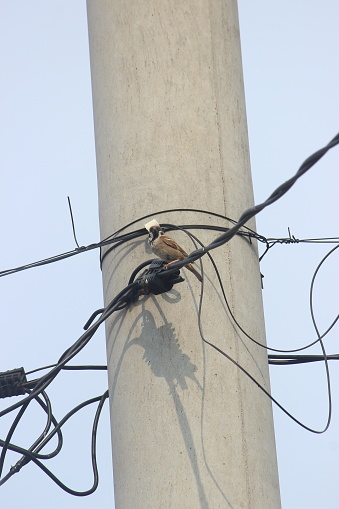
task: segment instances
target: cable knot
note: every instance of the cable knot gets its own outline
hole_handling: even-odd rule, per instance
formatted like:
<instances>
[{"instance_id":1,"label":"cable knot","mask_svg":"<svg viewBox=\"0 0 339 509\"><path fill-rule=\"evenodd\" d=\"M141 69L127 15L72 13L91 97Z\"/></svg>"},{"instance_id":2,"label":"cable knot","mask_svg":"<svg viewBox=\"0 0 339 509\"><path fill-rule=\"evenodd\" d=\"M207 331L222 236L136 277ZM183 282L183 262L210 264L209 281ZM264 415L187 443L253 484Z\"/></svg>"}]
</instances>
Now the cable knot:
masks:
<instances>
[{"instance_id":1,"label":"cable knot","mask_svg":"<svg viewBox=\"0 0 339 509\"><path fill-rule=\"evenodd\" d=\"M298 243L301 241L298 239L293 235L291 235L290 228L288 227L289 238L287 239L283 239L287 242L284 243Z\"/></svg>"}]
</instances>

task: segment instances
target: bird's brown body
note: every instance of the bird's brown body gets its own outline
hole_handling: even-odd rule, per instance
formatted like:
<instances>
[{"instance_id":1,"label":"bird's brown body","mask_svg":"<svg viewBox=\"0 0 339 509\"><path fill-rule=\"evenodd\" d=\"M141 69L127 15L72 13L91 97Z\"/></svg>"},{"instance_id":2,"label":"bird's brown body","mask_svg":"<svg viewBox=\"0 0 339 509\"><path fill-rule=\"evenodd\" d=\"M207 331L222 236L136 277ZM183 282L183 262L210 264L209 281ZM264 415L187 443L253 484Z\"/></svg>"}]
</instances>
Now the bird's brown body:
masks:
<instances>
[{"instance_id":1,"label":"bird's brown body","mask_svg":"<svg viewBox=\"0 0 339 509\"><path fill-rule=\"evenodd\" d=\"M149 243L151 247L154 254L164 261L168 262L165 269L172 263L184 260L188 255L175 241L166 235L164 233L161 228L157 226L152 226L149 231ZM202 278L198 271L190 263L184 266L189 270L196 276L199 281L202 281Z\"/></svg>"}]
</instances>

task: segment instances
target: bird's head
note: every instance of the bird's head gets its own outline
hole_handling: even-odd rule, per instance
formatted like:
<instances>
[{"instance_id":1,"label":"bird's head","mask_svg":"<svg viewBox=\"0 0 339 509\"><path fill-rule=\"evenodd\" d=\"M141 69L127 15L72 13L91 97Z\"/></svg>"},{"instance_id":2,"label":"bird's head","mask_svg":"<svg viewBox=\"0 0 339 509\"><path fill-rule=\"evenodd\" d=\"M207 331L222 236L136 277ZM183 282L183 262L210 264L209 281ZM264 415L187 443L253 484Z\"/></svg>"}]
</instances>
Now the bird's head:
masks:
<instances>
[{"instance_id":1,"label":"bird's head","mask_svg":"<svg viewBox=\"0 0 339 509\"><path fill-rule=\"evenodd\" d=\"M161 235L165 234L160 226L152 226L149 230L149 242L151 243Z\"/></svg>"}]
</instances>

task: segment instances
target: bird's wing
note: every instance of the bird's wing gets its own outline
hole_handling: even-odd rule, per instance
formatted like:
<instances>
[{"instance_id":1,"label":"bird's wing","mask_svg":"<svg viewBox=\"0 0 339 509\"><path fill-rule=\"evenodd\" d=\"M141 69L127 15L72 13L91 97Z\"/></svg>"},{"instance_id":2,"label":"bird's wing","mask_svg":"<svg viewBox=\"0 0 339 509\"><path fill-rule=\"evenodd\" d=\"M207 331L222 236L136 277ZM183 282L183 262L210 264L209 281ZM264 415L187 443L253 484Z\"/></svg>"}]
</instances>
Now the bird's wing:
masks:
<instances>
[{"instance_id":1,"label":"bird's wing","mask_svg":"<svg viewBox=\"0 0 339 509\"><path fill-rule=\"evenodd\" d=\"M186 258L188 255L174 240L169 237L162 235L162 239L166 245L178 251Z\"/></svg>"}]
</instances>

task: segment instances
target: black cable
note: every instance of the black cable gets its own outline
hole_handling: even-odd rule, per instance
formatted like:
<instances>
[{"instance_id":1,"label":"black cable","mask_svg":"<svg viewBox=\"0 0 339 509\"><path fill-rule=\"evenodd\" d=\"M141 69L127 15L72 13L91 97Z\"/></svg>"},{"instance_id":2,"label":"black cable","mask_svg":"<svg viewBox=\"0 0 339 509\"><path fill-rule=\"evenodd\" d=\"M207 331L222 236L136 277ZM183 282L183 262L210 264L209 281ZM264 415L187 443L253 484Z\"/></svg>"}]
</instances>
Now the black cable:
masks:
<instances>
[{"instance_id":1,"label":"black cable","mask_svg":"<svg viewBox=\"0 0 339 509\"><path fill-rule=\"evenodd\" d=\"M323 361L325 359L324 355L268 355L268 360L269 364L274 365L282 365L299 364L316 362ZM328 361L331 360L339 360L339 354L333 354L329 355L326 355Z\"/></svg>"},{"instance_id":2,"label":"black cable","mask_svg":"<svg viewBox=\"0 0 339 509\"><path fill-rule=\"evenodd\" d=\"M339 237L332 237L313 239L297 239L293 236L286 238L266 238L266 248L263 254L258 258L260 263L264 257L270 249L276 245L280 244L305 243L339 243Z\"/></svg>"},{"instance_id":3,"label":"black cable","mask_svg":"<svg viewBox=\"0 0 339 509\"><path fill-rule=\"evenodd\" d=\"M70 493L81 496L89 494L95 490L98 482L98 475L95 456L95 444L96 430L101 408L103 403L99 406L94 423L92 438L92 464L94 475L94 480L93 487L85 492L76 492L72 490L59 481L48 469L41 464L40 459L36 453L47 444L47 443L61 427L67 419L86 403L82 404L71 411L50 433L46 435L50 426L50 419L43 433L28 450L14 445L10 443L10 439L17 425L32 399L42 392L51 382L68 361L83 348L103 321L106 320L111 313L128 305L130 300L135 298L135 291L139 284L138 282L132 282L118 294L102 312L96 323L91 326L74 344L63 353L58 362L48 373L39 379L23 383L26 388L33 386L33 389L30 394L16 405L13 405L2 412L0 415L4 415L17 407L21 407L18 416L13 423L5 441L0 441L0 445L3 446L3 459L8 449L20 452L24 455L4 478L0 482L2 484L8 480L14 473L19 471L26 464L32 460L41 468L61 487ZM89 368L82 366L73 366L70 368L81 369ZM48 458L48 455L39 455L45 459ZM91 366L92 369L98 369L98 366ZM99 367L103 370L107 367Z\"/></svg>"},{"instance_id":4,"label":"black cable","mask_svg":"<svg viewBox=\"0 0 339 509\"><path fill-rule=\"evenodd\" d=\"M63 483L30 451L12 444L8 444L8 448L25 456L31 461L32 461L38 466L61 488L68 493L77 496L86 496L94 492L98 485L98 473L96 457L96 443L97 431L99 419L103 405L108 396L108 390L101 396L92 398L80 404L69 412L58 424L46 438L51 439L65 423L69 418L85 406L99 401L96 413L94 418L92 430L91 451L93 478L93 484L90 489L83 491L77 491L70 488ZM0 482L0 486L6 482L17 471L12 467L8 473ZM4 441L0 440L0 445L2 445Z\"/></svg>"},{"instance_id":5,"label":"black cable","mask_svg":"<svg viewBox=\"0 0 339 509\"><path fill-rule=\"evenodd\" d=\"M237 223L226 232L218 237L207 246L201 249L191 252L185 260L176 262L171 265L171 270L179 269L187 263L191 263L202 257L204 255L209 251L218 247L226 243L233 238L233 237L245 223L268 206L272 204L284 195L304 173L305 173L329 150L339 143L339 132L326 146L319 150L306 159L300 167L296 174L276 189L273 192L265 201L246 210L242 213Z\"/></svg>"},{"instance_id":6,"label":"black cable","mask_svg":"<svg viewBox=\"0 0 339 509\"><path fill-rule=\"evenodd\" d=\"M332 329L339 319L339 313L337 316L325 332L318 338L312 342L302 347L296 349L292 349L286 350L275 348L270 347L254 338L248 333L245 330L240 324L236 318L232 310L228 301L222 280L219 271L215 262L210 252L206 252L211 262L217 277L218 281L226 306L231 317L235 324L242 333L255 344L267 350L282 353L292 353L302 351L314 345L324 338L330 331ZM173 229L177 229L182 231L197 243L203 248L202 242L195 236L181 227L173 225L168 225ZM325 256L321 261L315 273L316 274L322 264L332 252L339 247L339 244L328 253Z\"/></svg>"},{"instance_id":7,"label":"black cable","mask_svg":"<svg viewBox=\"0 0 339 509\"><path fill-rule=\"evenodd\" d=\"M60 261L67 258L95 249L103 247L110 244L115 243L112 249L115 249L129 240L137 239L137 238L145 236L147 233L144 228L119 236L118 235L121 231L138 222L149 217L162 214L179 211L196 212L221 218L234 223L236 222L226 216L209 211L206 211L198 209L170 209L151 213L136 220L121 228L102 241L85 246L81 246L76 249L69 251L44 259L11 269L0 271L0 277L1 277L32 268ZM239 235L253 237L262 242L266 242L265 238L252 230L246 226L243 227L247 230L238 233ZM229 228L205 225L190 225L184 228L207 229L218 231L228 231ZM110 250L107 250L104 254L102 260L107 255Z\"/></svg>"},{"instance_id":8,"label":"black cable","mask_svg":"<svg viewBox=\"0 0 339 509\"><path fill-rule=\"evenodd\" d=\"M127 241L140 237L145 236L147 233L144 228L135 231L118 237L115 235L135 223L145 219L166 213L168 213L180 211L197 212L218 217L235 224L236 221L226 216L211 212L194 209L169 209L171 210L160 211L149 214L130 223L102 241L102 245L107 242L115 243L101 255L100 261L100 265L102 268L102 263L106 256L112 251L116 249ZM165 231L171 231L175 229L181 228L185 231L193 229L228 232L230 228L221 226L209 225L202 225L198 224L192 225L177 225L162 223L162 226ZM238 235L250 238L255 238L259 241L266 242L265 238L246 226L244 226L245 230L241 230L236 234Z\"/></svg>"},{"instance_id":9,"label":"black cable","mask_svg":"<svg viewBox=\"0 0 339 509\"><path fill-rule=\"evenodd\" d=\"M266 201L248 209L242 213L237 223L226 232L218 237L207 246L202 249L191 252L185 262L192 263L209 251L218 247L229 241L239 231L242 226L263 209L276 201L284 195L305 172L306 172L329 150L339 143L339 134L337 134L326 146L317 151L305 160L295 175L277 188L269 197ZM117 235L127 228L142 220L150 217L150 213L129 223L112 234L99 243L81 247L68 252L12 269L0 271L0 277L2 277L19 271L46 264L56 262L74 255L109 244L117 240ZM202 213L225 219L223 215L199 209L187 209L179 208L160 211L154 213L151 215L158 215L171 212L184 211L190 211ZM120 239L122 241L137 237L144 233L144 229L141 229ZM176 270L181 268L186 263L179 261L172 265L171 270ZM255 231L248 229L255 235Z\"/></svg>"},{"instance_id":10,"label":"black cable","mask_svg":"<svg viewBox=\"0 0 339 509\"><path fill-rule=\"evenodd\" d=\"M127 305L129 298L135 298L135 290L139 283L134 282L122 290L110 303L104 310L99 319L69 348L63 353L56 365L51 366L52 368L47 374L36 380L24 382L24 386L29 393L24 399L0 412L0 417L20 407L20 409L8 433L5 441L0 440L0 445L3 449L0 459L1 470L8 449L23 453L23 456L4 478L0 481L0 485L7 481L13 474L18 471L31 460L37 464L61 487L70 493L81 496L90 494L96 489L98 482L98 475L95 456L95 441L97 425L103 402L107 395L105 395L103 400L99 405L93 427L92 440L92 465L94 476L93 487L85 492L76 492L68 488L51 473L40 461L40 459L48 459L54 456L61 450L62 442L62 437L60 429L67 419L86 404L86 402L80 405L67 414L63 420L57 423L51 412L50 402L44 390L54 379L67 362L72 358L87 344L102 322L106 320L115 310ZM11 444L10 440L18 424L31 401L35 399L41 404L39 394L44 395L46 402L44 406L48 414L48 420L44 431L28 450ZM59 438L56 450L52 453L44 455L38 453L56 433L58 433ZM100 366L71 366L70 369L106 369L106 367ZM54 425L54 429L48 434L52 421ZM29 392L32 385L33 389Z\"/></svg>"},{"instance_id":11,"label":"black cable","mask_svg":"<svg viewBox=\"0 0 339 509\"><path fill-rule=\"evenodd\" d=\"M328 257L335 251L339 248L339 245L337 245L328 252L322 259L319 263L312 277L310 288L310 303L309 301L312 321L314 327L318 336L321 337L318 328L317 328L314 314L313 303L314 283L317 275L320 269L320 268ZM331 325L327 330L326 333L330 330L332 329L332 328L338 320L339 318L339 313L333 321Z\"/></svg>"},{"instance_id":12,"label":"black cable","mask_svg":"<svg viewBox=\"0 0 339 509\"><path fill-rule=\"evenodd\" d=\"M282 405L246 370L237 362L215 345L205 339L202 331L201 320L201 314L204 291L204 281L202 281L200 298L199 302L198 319L199 332L203 341L224 356L234 364L256 384L278 407L296 423L308 431L318 434L324 433L330 425L332 412L332 404L330 378L328 363L328 359L322 339L332 328L338 319L338 315L322 336L320 334L315 322L312 304L313 287L316 276L321 266L324 262L339 246L338 244L326 254L318 265L312 278L310 294L312 320L318 337L318 339L309 345L292 351L299 351L309 347L318 342L320 343L323 354L321 357L325 364L327 386L328 402L328 415L325 427L321 430L314 429L306 425L295 417ZM271 349L264 345L259 343L248 334L244 330L236 320L229 305L218 269L209 251L208 255L212 263L220 285L227 308L233 320L239 329L251 340L258 345L271 350L284 352L284 350ZM201 245L203 244L194 236L181 228L177 228L183 231L192 238L192 237Z\"/></svg>"},{"instance_id":13,"label":"black cable","mask_svg":"<svg viewBox=\"0 0 339 509\"><path fill-rule=\"evenodd\" d=\"M329 411L326 426L321 430L317 430L310 427L303 423L294 416L267 391L249 372L222 350L212 343L205 339L202 331L201 316L202 307L204 292L204 279L201 285L201 290L199 302L198 317L198 325L200 334L202 341L213 348L239 368L251 381L255 383L262 392L267 396L287 415L296 423L306 430L316 434L322 434L327 430L331 422L332 406L331 397L330 378L328 368L326 352L320 335L317 340L321 344L323 352L322 359L325 361L327 380L329 403ZM229 311L233 320L240 330L250 339L260 346L267 348L266 346L259 343L246 333L236 320L229 305L218 269L210 253L207 253L212 263L218 279L228 311ZM181 228L177 228L183 231L201 245L201 242L194 236ZM317 268L316 273L325 259L339 246L337 246L327 254Z\"/></svg>"},{"instance_id":14,"label":"black cable","mask_svg":"<svg viewBox=\"0 0 339 509\"><path fill-rule=\"evenodd\" d=\"M231 310L226 297L218 270L213 259L211 258L210 253L207 253L211 260L220 284L225 302L233 320L240 330L252 341L259 346L265 347L269 350L284 352L294 352L306 349L318 342L319 342L323 353L321 357L325 364L326 379L328 399L328 411L327 422L322 430L316 430L306 425L295 417L282 405L246 370L236 361L215 345L205 339L202 331L201 318L201 314L203 298L203 284L200 297L198 315L198 323L200 335L204 343L209 345L229 360L241 370L245 374L287 415L296 423L308 431L318 434L324 433L330 425L332 413L332 406L331 389L329 368L328 363L328 359L322 339L332 328L338 320L339 314L325 332L321 336L316 324L313 311L313 289L316 276L321 266L324 262L339 246L338 244L326 254L318 265L312 278L310 293L310 306L313 324L319 339L301 348L287 351L269 348L259 343L246 333L236 320Z\"/></svg>"},{"instance_id":15,"label":"black cable","mask_svg":"<svg viewBox=\"0 0 339 509\"><path fill-rule=\"evenodd\" d=\"M102 370L107 369L107 366L99 365L66 365L62 367L62 370ZM57 366L56 362L53 364L42 367L38 368L25 373L27 375L43 370ZM34 381L29 381L23 385L26 387L27 385L32 383Z\"/></svg>"},{"instance_id":16,"label":"black cable","mask_svg":"<svg viewBox=\"0 0 339 509\"><path fill-rule=\"evenodd\" d=\"M63 353L55 367L54 367L45 375L38 380L34 390L22 400L1 411L0 416L1 417L14 410L26 402L32 399L48 386L58 374L65 364L71 360L75 355L81 351L91 338L99 327L115 310L114 305L118 305L120 301L117 301L118 296L122 296L128 292L132 292L136 287L138 283L134 282L119 293L107 307L100 317L74 344Z\"/></svg>"},{"instance_id":17,"label":"black cable","mask_svg":"<svg viewBox=\"0 0 339 509\"><path fill-rule=\"evenodd\" d=\"M3 449L0 459L1 470L8 449L15 450L23 454L25 458L18 461L13 473L32 460L50 476L57 484L68 492L80 496L90 494L96 489L98 478L96 459L96 434L98 422L103 403L108 396L107 392L101 397L94 421L92 433L92 464L94 479L92 488L84 492L77 492L67 487L60 481L42 464L38 458L50 458L52 453L46 456L38 453L61 427L68 418L85 405L95 401L92 399L79 405L74 409L58 424L53 417L47 394L45 400L45 406L48 416L45 430L28 450L16 446L10 443L10 439L29 403L34 399L43 403L39 398L39 394L45 395L44 390L54 379L62 369L89 369L89 367L69 367L65 366L88 342L101 324L114 311L124 309L135 296L135 289L137 283L132 282L137 273L141 270L140 265L132 275L128 286L120 292L106 308L98 310L92 317L92 321L100 313L99 318L74 344L63 353L58 362L48 373L39 379L25 383L26 388L34 383L34 388L27 397L18 403L0 412L0 417L17 408L21 407L8 433L5 441L0 441ZM167 276L188 263L194 262L205 254L229 241L236 234L246 237L250 242L252 237L266 244L266 250L264 254L276 243L296 243L301 241L290 235L289 239L266 239L244 226L249 219L284 195L300 177L318 161L330 148L339 143L339 134L327 146L310 156L301 166L295 175L275 190L266 201L245 211L237 223L233 220L227 219L235 224L232 228L226 228L217 226L197 225L189 225L184 228L171 225L163 225L169 229L174 228L183 230L193 239L197 240L195 236L189 233L187 229L206 229L224 232L208 245L194 251L183 261L174 263L168 271L161 273ZM324 430L320 431L310 428L299 421L278 403L250 374L228 355L203 337L201 326L201 310L203 290L203 283L199 310L199 327L201 335L203 341L208 344L235 364L253 381L288 415L302 427L315 433L323 433L328 428L331 418L331 391L327 357L322 339L338 320L339 314L326 332L321 337L314 318L312 297L314 279L322 263L338 246L336 246L320 263L313 277L310 292L310 302L312 319L318 338L313 344L319 341L323 352L322 358L325 362L327 376L329 403L329 412L327 424ZM151 216L147 215L127 225L99 243L80 248L75 238L78 249L14 269L0 272L0 277L36 266L54 262L85 251L113 243L116 243L104 253L103 258L111 249L116 248L128 241L145 235L144 229L118 236L123 230L141 220ZM267 347L258 343L243 330L235 319L228 304L225 293L222 286L224 298L233 320L243 333L250 339L261 346ZM161 214L181 210L190 210L226 218L221 215L195 209L173 209L169 211L162 211L154 214ZM337 242L338 238L325 239L305 239L305 242L313 242L317 240L324 242ZM48 434L52 421L56 427ZM285 352L293 352L305 349L309 346ZM75 235L74 224L72 220L74 237ZM90 369L99 369L96 365ZM220 283L220 276L215 266ZM149 262L145 262L142 266L146 266ZM61 444L60 439L56 451ZM240 230L243 226L247 231ZM106 369L102 365L100 369Z\"/></svg>"},{"instance_id":18,"label":"black cable","mask_svg":"<svg viewBox=\"0 0 339 509\"><path fill-rule=\"evenodd\" d=\"M130 284L135 281L134 280L136 276L140 271L140 270L146 266L150 265L153 260L154 259L149 259L151 260L147 260L141 264L135 269L133 271L129 279L128 284Z\"/></svg>"},{"instance_id":19,"label":"black cable","mask_svg":"<svg viewBox=\"0 0 339 509\"><path fill-rule=\"evenodd\" d=\"M62 367L63 370L107 370L107 365L67 365Z\"/></svg>"},{"instance_id":20,"label":"black cable","mask_svg":"<svg viewBox=\"0 0 339 509\"><path fill-rule=\"evenodd\" d=\"M219 353L226 358L232 363L241 371L253 382L257 385L260 390L268 397L288 416L295 422L303 428L313 433L317 434L321 434L325 432L328 428L331 420L331 405L329 411L327 422L325 426L322 430L317 430L310 427L306 425L300 421L294 416L281 404L244 368L235 360L230 356L218 347L212 343L205 339L202 330L201 318L202 300L203 293L201 293L199 304L198 317L198 325L201 338L203 342L207 344L214 349ZM326 353L325 355L325 362L327 362ZM328 376L328 370L327 373Z\"/></svg>"},{"instance_id":21,"label":"black cable","mask_svg":"<svg viewBox=\"0 0 339 509\"><path fill-rule=\"evenodd\" d=\"M37 458L42 459L49 459L55 457L61 450L63 441L61 429L57 430L58 438L58 442L55 450L48 454L37 454L45 444L46 437L52 423L56 428L58 427L58 423L52 413L50 401L46 393L42 391L42 395L45 400L45 404L38 395L35 399L47 414L47 422L43 431L38 438L28 450L31 453ZM2 472L5 459L7 452L11 447L10 440L23 415L31 401L29 401L21 407L9 430L5 441L0 440L0 445L2 449L0 460L0 478ZM28 463L26 456L22 457L13 468L18 472L24 465Z\"/></svg>"},{"instance_id":22,"label":"black cable","mask_svg":"<svg viewBox=\"0 0 339 509\"><path fill-rule=\"evenodd\" d=\"M58 428L56 432L58 436L58 440L56 448L51 452L47 454L42 454L38 452L44 447L47 434L48 430L50 429L50 425L46 424L44 432L40 436L34 443L29 450L34 453L35 457L39 459L51 459L55 457L61 451L63 443L63 438L61 430L59 427L59 424L52 412L51 403L45 404L38 395L35 399L46 412L48 411L49 420L52 421L54 428ZM50 401L45 391L40 392L46 398L44 399Z\"/></svg>"},{"instance_id":23,"label":"black cable","mask_svg":"<svg viewBox=\"0 0 339 509\"><path fill-rule=\"evenodd\" d=\"M208 344L231 362L247 376L251 381L255 383L262 392L267 396L289 417L300 426L310 432L317 434L321 434L327 431L330 423L330 415L328 421L325 426L322 430L317 430L309 427L300 421L295 417L268 392L251 374L236 361L223 351L215 345L206 340L203 336L201 336L204 343Z\"/></svg>"},{"instance_id":24,"label":"black cable","mask_svg":"<svg viewBox=\"0 0 339 509\"><path fill-rule=\"evenodd\" d=\"M10 441L17 426L27 408L29 404L29 402L26 403L26 404L21 407L10 428L7 434L5 441L3 441L1 454L0 459L0 479L1 477L3 468Z\"/></svg>"},{"instance_id":25,"label":"black cable","mask_svg":"<svg viewBox=\"0 0 339 509\"><path fill-rule=\"evenodd\" d=\"M71 219L73 234L74 239L75 243L76 244L78 249L80 249L79 243L78 243L76 235L74 220L73 215L71 203L70 198L71 197L67 196L69 208Z\"/></svg>"}]
</instances>

